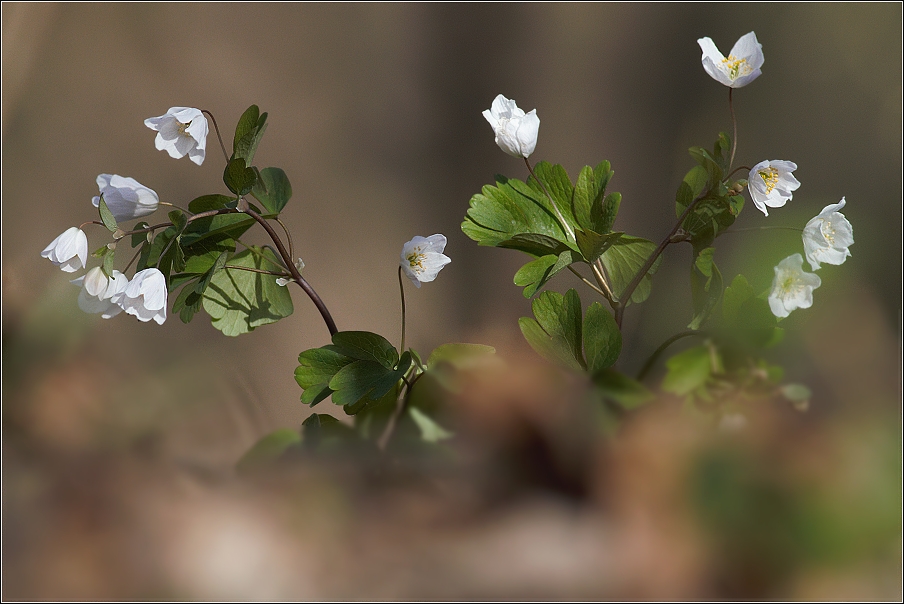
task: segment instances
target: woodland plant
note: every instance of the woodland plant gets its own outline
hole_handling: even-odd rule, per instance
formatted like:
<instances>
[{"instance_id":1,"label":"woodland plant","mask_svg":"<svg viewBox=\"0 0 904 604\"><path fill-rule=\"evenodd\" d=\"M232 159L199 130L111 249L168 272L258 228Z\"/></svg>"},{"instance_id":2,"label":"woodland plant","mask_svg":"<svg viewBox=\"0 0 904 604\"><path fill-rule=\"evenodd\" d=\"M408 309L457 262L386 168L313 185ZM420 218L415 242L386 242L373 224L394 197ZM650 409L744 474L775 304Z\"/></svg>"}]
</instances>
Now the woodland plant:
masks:
<instances>
[{"instance_id":1,"label":"woodland plant","mask_svg":"<svg viewBox=\"0 0 904 604\"><path fill-rule=\"evenodd\" d=\"M658 390L674 395L718 425L738 416L745 401L783 397L804 408L810 392L802 385L783 383L783 370L766 359L766 349L782 341L781 320L797 309L810 308L822 279L803 270L801 253L776 262L772 288L758 293L742 274L725 281L715 262L716 240L732 228L745 206L744 189L763 215L788 203L802 184L792 175L798 166L789 160L767 160L736 166L737 130L732 94L760 77L765 57L753 31L740 39L726 58L709 38L699 39L704 70L727 89L732 134L720 132L712 148L690 147L693 165L676 188L674 225L657 243L616 229L622 194L609 190L614 172L608 160L583 167L573 181L561 165L529 159L536 152L540 121L535 109L526 113L501 93L483 113L501 150L525 161L526 179L499 176L471 198L461 229L479 245L518 250L528 257L512 280L532 302L532 316L518 320L523 337L541 357L585 377L595 405L611 417L622 416L653 399ZM187 156L198 166L204 164L210 117L224 157L223 191L203 195L182 206L160 201L157 193L133 179L104 173L97 177L99 218L66 230L41 252L64 272L88 271L71 282L80 287L78 306L109 319L123 312L162 325L169 310L187 324L203 309L223 335L240 336L293 313L290 285L297 285L317 308L331 336L326 345L300 352L295 378L302 390L300 403L313 407L330 398L352 420L342 423L330 414L312 413L299 431L284 429L263 438L239 463L241 469L281 456L289 449L311 450L346 442L379 452L402 440L430 448L455 436L440 420L445 389L454 389L454 374L470 362L494 354L493 348L476 344L445 344L424 357L405 344L405 279L417 288L434 280L449 260L445 235L417 236L402 245L398 270L401 305L401 336L398 348L381 334L339 330L328 308L302 274L304 265L280 216L293 194L288 177L281 168L256 166L254 156L267 127L267 115L252 104L238 120L229 152L211 112L176 106L144 123L156 133L155 146L177 159ZM690 273L693 311L686 324L653 351L636 376L618 369L625 312L649 298L664 250L682 242L693 249ZM849 257L854 231L842 213L844 198L810 220L801 230L804 255L815 271L822 263L841 264ZM671 344L684 338L696 338L697 344L667 358L662 382L650 383L650 371ZM98 264L89 268L87 238L82 229L90 224L107 228L108 240L91 254ZM563 294L545 288L565 270L582 286L589 303L573 287ZM242 235L255 226L264 229L273 245L246 245ZM156 213L162 205L171 208L165 220L124 224ZM131 257L120 270L115 267L122 256ZM647 211L668 211L664 205Z\"/></svg>"}]
</instances>

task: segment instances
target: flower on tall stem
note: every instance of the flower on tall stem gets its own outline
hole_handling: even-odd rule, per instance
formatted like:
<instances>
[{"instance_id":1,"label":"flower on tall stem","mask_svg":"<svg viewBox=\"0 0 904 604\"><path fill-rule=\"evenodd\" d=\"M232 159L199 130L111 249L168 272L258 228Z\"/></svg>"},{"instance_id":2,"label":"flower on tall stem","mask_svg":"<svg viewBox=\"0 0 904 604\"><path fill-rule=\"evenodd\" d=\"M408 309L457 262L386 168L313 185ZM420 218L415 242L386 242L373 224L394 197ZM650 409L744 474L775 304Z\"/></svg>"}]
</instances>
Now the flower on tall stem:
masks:
<instances>
[{"instance_id":1,"label":"flower on tall stem","mask_svg":"<svg viewBox=\"0 0 904 604\"><path fill-rule=\"evenodd\" d=\"M100 313L103 319L108 319L120 313L124 309L112 300L113 296L123 291L129 283L128 278L119 271L113 270L111 278L107 276L100 267L94 267L81 277L70 281L81 288L78 300L78 307L86 313L95 314Z\"/></svg>"},{"instance_id":2,"label":"flower on tall stem","mask_svg":"<svg viewBox=\"0 0 904 604\"><path fill-rule=\"evenodd\" d=\"M447 242L446 237L440 234L435 234L426 238L417 236L404 244L400 261L400 266L405 275L409 278L416 287L420 288L421 284L433 281L441 269L452 261L442 253Z\"/></svg>"},{"instance_id":3,"label":"flower on tall stem","mask_svg":"<svg viewBox=\"0 0 904 604\"><path fill-rule=\"evenodd\" d=\"M703 52L702 63L705 70L711 77L720 83L732 88L739 88L745 86L762 74L760 69L764 62L762 46L758 41L754 32L750 32L740 38L733 47L728 57L723 56L710 37L698 38L698 43Z\"/></svg>"},{"instance_id":4,"label":"flower on tall stem","mask_svg":"<svg viewBox=\"0 0 904 604\"><path fill-rule=\"evenodd\" d=\"M842 264L851 255L848 247L854 243L852 225L840 211L846 204L843 197L838 204L827 205L819 214L808 222L803 231L803 241L806 257L813 270L819 270L821 262L836 265Z\"/></svg>"},{"instance_id":5,"label":"flower on tall stem","mask_svg":"<svg viewBox=\"0 0 904 604\"><path fill-rule=\"evenodd\" d=\"M136 273L133 278L124 289L113 296L112 301L120 306L128 314L135 316L142 322L153 320L158 324L162 325L166 319L167 287L164 275L157 268L149 268Z\"/></svg>"},{"instance_id":6,"label":"flower on tall stem","mask_svg":"<svg viewBox=\"0 0 904 604\"><path fill-rule=\"evenodd\" d=\"M155 191L139 183L133 178L101 173L96 180L100 193L103 197L105 203L117 222L123 222L149 215L158 210L159 198ZM94 196L92 202L95 207L99 206L100 196Z\"/></svg>"},{"instance_id":7,"label":"flower on tall stem","mask_svg":"<svg viewBox=\"0 0 904 604\"><path fill-rule=\"evenodd\" d=\"M191 161L199 165L204 162L206 151L206 139L209 129L207 119L199 109L184 107L171 107L164 115L144 120L144 124L149 128L158 132L155 141L155 145L158 150L165 150L173 158L179 159L188 154Z\"/></svg>"},{"instance_id":8,"label":"flower on tall stem","mask_svg":"<svg viewBox=\"0 0 904 604\"><path fill-rule=\"evenodd\" d=\"M782 160L765 160L755 165L750 171L748 178L748 189L755 206L768 217L767 207L775 208L784 206L793 197L792 193L799 188L801 183L791 173L798 168L793 162Z\"/></svg>"},{"instance_id":9,"label":"flower on tall stem","mask_svg":"<svg viewBox=\"0 0 904 604\"><path fill-rule=\"evenodd\" d=\"M42 257L47 258L64 272L74 272L86 266L88 251L87 235L78 227L70 227L51 242L41 253Z\"/></svg>"},{"instance_id":10,"label":"flower on tall stem","mask_svg":"<svg viewBox=\"0 0 904 604\"><path fill-rule=\"evenodd\" d=\"M485 110L482 114L494 130L496 143L504 152L515 157L526 158L532 154L536 146L540 121L535 109L527 113L520 109L515 102L500 94L494 99L490 110Z\"/></svg>"},{"instance_id":11,"label":"flower on tall stem","mask_svg":"<svg viewBox=\"0 0 904 604\"><path fill-rule=\"evenodd\" d=\"M775 275L768 301L772 313L777 317L782 318L787 317L794 309L811 307L813 302L813 290L821 285L821 278L812 273L807 273L802 269L803 257L798 253L783 259L774 269Z\"/></svg>"}]
</instances>

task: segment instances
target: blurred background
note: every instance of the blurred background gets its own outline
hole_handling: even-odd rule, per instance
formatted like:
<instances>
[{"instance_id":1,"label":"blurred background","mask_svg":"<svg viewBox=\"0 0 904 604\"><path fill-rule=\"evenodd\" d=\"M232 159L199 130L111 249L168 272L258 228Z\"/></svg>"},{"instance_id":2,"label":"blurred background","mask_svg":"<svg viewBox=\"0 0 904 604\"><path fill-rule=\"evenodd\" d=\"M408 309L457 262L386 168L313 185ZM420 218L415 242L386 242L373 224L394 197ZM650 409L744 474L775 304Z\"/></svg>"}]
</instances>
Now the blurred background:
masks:
<instances>
[{"instance_id":1,"label":"blurred background","mask_svg":"<svg viewBox=\"0 0 904 604\"><path fill-rule=\"evenodd\" d=\"M438 5L44 4L2 4L3 597L16 599L695 598L895 599L901 589L901 8L899 4ZM459 231L470 198L497 173L524 179L524 165L498 150L482 113L500 92L542 119L535 159L562 163L574 179L582 166L608 159L617 173L609 187L624 194L616 229L659 241L674 221L674 191L692 162L688 146L710 147L720 130L731 131L726 89L703 72L697 39L709 35L724 53L751 29L764 47L763 76L735 94L739 165L780 158L795 161L802 186L788 205L765 218L749 204L737 226L802 226L825 206L845 198L856 241L844 266L823 266L814 306L789 317L785 341L771 359L815 392L808 414L770 407L753 410L745 435L728 439L687 424L672 401L660 401L627 423L614 448L574 436L583 422L579 386L534 360L516 325L531 307L510 279L526 258L514 251L480 248ZM187 326L173 316L161 327L122 316L105 322L76 308L77 288L38 254L59 232L95 217L90 201L100 172L131 176L174 204L224 190L216 142L202 167L157 151L143 120L179 105L212 110L228 141L240 114L253 102L271 117L255 163L282 167L295 192L283 215L310 280L343 330L370 330L398 340L397 261L402 244L416 235L446 234L451 262L435 282L408 293L408 339L423 355L445 341L489 343L512 363L508 373L475 375L474 395L461 394L463 432L474 437L471 461L430 479L376 488L353 465L317 465L253 483L234 481L232 465L257 439L278 427L297 427L308 413L292 375L300 351L329 342L314 305L294 291L294 316L235 339L224 337L202 312ZM657 345L689 322L688 248L669 248L647 304L627 311L622 369L633 374ZM770 286L773 265L802 247L793 231L740 233L720 239L716 259L727 281L742 272L759 292ZM92 251L106 240L102 232L87 230ZM562 291L578 283L563 274L551 284Z\"/></svg>"}]
</instances>

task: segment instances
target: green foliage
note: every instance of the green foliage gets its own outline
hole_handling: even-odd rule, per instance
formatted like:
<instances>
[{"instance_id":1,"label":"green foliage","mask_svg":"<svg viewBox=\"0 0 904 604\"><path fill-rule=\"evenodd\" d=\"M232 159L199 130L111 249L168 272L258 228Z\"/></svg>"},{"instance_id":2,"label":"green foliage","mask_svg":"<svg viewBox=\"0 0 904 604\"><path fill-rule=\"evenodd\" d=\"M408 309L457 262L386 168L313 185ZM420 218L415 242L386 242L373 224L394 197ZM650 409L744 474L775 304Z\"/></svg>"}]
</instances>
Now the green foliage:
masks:
<instances>
[{"instance_id":1,"label":"green foliage","mask_svg":"<svg viewBox=\"0 0 904 604\"><path fill-rule=\"evenodd\" d=\"M697 330L705 323L721 298L723 287L722 277L720 272L713 261L714 247L708 247L698 253L691 269L691 280L694 315L687 328Z\"/></svg>"},{"instance_id":2,"label":"green foliage","mask_svg":"<svg viewBox=\"0 0 904 604\"><path fill-rule=\"evenodd\" d=\"M189 211L195 214L210 211L225 209L235 202L235 198L219 194L212 194L198 197L191 201L188 206Z\"/></svg>"},{"instance_id":3,"label":"green foliage","mask_svg":"<svg viewBox=\"0 0 904 604\"><path fill-rule=\"evenodd\" d=\"M255 184L251 192L254 197L266 208L268 214L273 215L279 214L291 198L292 190L288 178L282 168L268 167L260 171L260 177Z\"/></svg>"},{"instance_id":4,"label":"green foliage","mask_svg":"<svg viewBox=\"0 0 904 604\"><path fill-rule=\"evenodd\" d=\"M623 235L600 257L610 279L610 284L616 297L620 298L628 285L657 247L653 242L637 237ZM632 294L629 302L638 303L643 302L650 295L652 287L652 277L662 261L659 256L644 276Z\"/></svg>"},{"instance_id":5,"label":"green foliage","mask_svg":"<svg viewBox=\"0 0 904 604\"><path fill-rule=\"evenodd\" d=\"M263 437L236 463L236 471L241 474L247 474L257 469L271 465L275 462L291 447L301 442L301 435L297 431L290 429L280 429Z\"/></svg>"},{"instance_id":6,"label":"green foliage","mask_svg":"<svg viewBox=\"0 0 904 604\"><path fill-rule=\"evenodd\" d=\"M229 190L238 196L242 196L250 192L257 181L257 174L253 167L246 167L245 159L240 157L235 157L228 162L224 171L223 180Z\"/></svg>"},{"instance_id":7,"label":"green foliage","mask_svg":"<svg viewBox=\"0 0 904 604\"><path fill-rule=\"evenodd\" d=\"M467 366L476 360L481 359L489 355L495 354L495 349L490 346L466 343L448 343L440 346L433 350L430 355L426 364L427 369L434 369L441 363L448 363L456 367Z\"/></svg>"},{"instance_id":8,"label":"green foliage","mask_svg":"<svg viewBox=\"0 0 904 604\"><path fill-rule=\"evenodd\" d=\"M523 317L519 320L519 325L524 336L535 351L546 359L572 369L595 373L612 365L619 356L621 347L621 335L613 318L599 303L593 303L588 309L587 316L582 320L581 302L576 290L570 289L565 295L549 291L544 292L531 303L535 319Z\"/></svg>"},{"instance_id":9,"label":"green foliage","mask_svg":"<svg viewBox=\"0 0 904 604\"><path fill-rule=\"evenodd\" d=\"M231 257L226 268L213 274L209 284L203 296L203 308L212 317L212 324L226 335L234 336L249 332L262 325L275 322L292 314L293 308L291 297L286 287L277 286L275 276L240 269L247 268L269 271L280 270L281 265L271 250L252 247Z\"/></svg>"},{"instance_id":10,"label":"green foliage","mask_svg":"<svg viewBox=\"0 0 904 604\"><path fill-rule=\"evenodd\" d=\"M407 410L420 431L420 435L422 440L429 443L436 443L453 437L454 433L447 431L438 424L428 415L416 407L411 407Z\"/></svg>"},{"instance_id":11,"label":"green foliage","mask_svg":"<svg viewBox=\"0 0 904 604\"><path fill-rule=\"evenodd\" d=\"M597 392L605 399L615 403L627 411L640 407L653 399L653 394L641 383L611 368L607 368L596 373L593 379Z\"/></svg>"},{"instance_id":12,"label":"green foliage","mask_svg":"<svg viewBox=\"0 0 904 604\"><path fill-rule=\"evenodd\" d=\"M257 105L251 105L243 114L238 121L234 137L232 159L244 159L244 166L252 166L254 155L266 128L267 112L261 114Z\"/></svg>"},{"instance_id":13,"label":"green foliage","mask_svg":"<svg viewBox=\"0 0 904 604\"><path fill-rule=\"evenodd\" d=\"M100 217L103 224L111 233L116 231L118 227L117 222L106 204L103 193L100 194L98 208Z\"/></svg>"},{"instance_id":14,"label":"green foliage","mask_svg":"<svg viewBox=\"0 0 904 604\"><path fill-rule=\"evenodd\" d=\"M718 362L713 356L711 347L703 345L693 347L671 357L666 363L667 373L662 383L662 390L681 396L685 396L695 392L701 392L713 373L714 367Z\"/></svg>"}]
</instances>

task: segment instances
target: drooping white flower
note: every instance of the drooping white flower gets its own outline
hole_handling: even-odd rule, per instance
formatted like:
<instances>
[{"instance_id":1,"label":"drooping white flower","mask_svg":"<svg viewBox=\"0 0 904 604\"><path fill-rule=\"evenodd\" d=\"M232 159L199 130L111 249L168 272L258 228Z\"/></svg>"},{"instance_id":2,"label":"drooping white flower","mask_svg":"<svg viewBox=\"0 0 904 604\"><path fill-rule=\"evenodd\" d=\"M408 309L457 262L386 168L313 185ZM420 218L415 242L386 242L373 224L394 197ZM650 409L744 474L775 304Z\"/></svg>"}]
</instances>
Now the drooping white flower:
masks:
<instances>
[{"instance_id":1,"label":"drooping white flower","mask_svg":"<svg viewBox=\"0 0 904 604\"><path fill-rule=\"evenodd\" d=\"M495 135L495 142L504 152L515 157L527 158L532 154L536 146L540 121L535 109L526 114L516 104L514 100L510 100L500 94L494 100L490 109L483 111L483 115L493 128Z\"/></svg>"},{"instance_id":2,"label":"drooping white flower","mask_svg":"<svg viewBox=\"0 0 904 604\"><path fill-rule=\"evenodd\" d=\"M74 272L86 266L88 251L88 243L86 235L82 230L76 227L71 227L55 238L41 253L41 256L48 259L55 265L65 272Z\"/></svg>"},{"instance_id":3,"label":"drooping white flower","mask_svg":"<svg viewBox=\"0 0 904 604\"><path fill-rule=\"evenodd\" d=\"M113 296L112 301L120 306L128 314L136 316L140 321L145 322L153 320L162 326L166 318L167 288L165 277L157 268L147 268L135 274L133 278L124 289Z\"/></svg>"},{"instance_id":4,"label":"drooping white flower","mask_svg":"<svg viewBox=\"0 0 904 604\"><path fill-rule=\"evenodd\" d=\"M774 269L775 275L768 301L771 311L776 317L783 318L788 316L790 312L798 308L808 308L812 306L813 300L813 290L821 286L821 280L816 274L804 272L802 267L803 257L798 253L783 259Z\"/></svg>"},{"instance_id":5,"label":"drooping white flower","mask_svg":"<svg viewBox=\"0 0 904 604\"><path fill-rule=\"evenodd\" d=\"M698 43L703 52L702 61L704 69L712 78L721 83L732 88L739 88L748 84L762 74L760 69L764 62L762 46L758 41L754 32L750 32L740 38L733 47L728 57L723 56L710 37L698 38Z\"/></svg>"},{"instance_id":6,"label":"drooping white flower","mask_svg":"<svg viewBox=\"0 0 904 604\"><path fill-rule=\"evenodd\" d=\"M797 169L797 165L792 162L783 160L765 160L755 165L751 170L748 176L748 189L755 206L761 211L768 216L767 206L775 208L784 206L793 197L792 192L799 188L800 182L793 176L792 172Z\"/></svg>"},{"instance_id":7,"label":"drooping white flower","mask_svg":"<svg viewBox=\"0 0 904 604\"><path fill-rule=\"evenodd\" d=\"M158 132L155 141L155 145L158 150L166 150L171 157L178 159L188 155L191 161L199 165L204 162L206 151L206 139L209 127L206 118L199 109L184 107L171 107L163 116L145 119L144 123L147 127Z\"/></svg>"},{"instance_id":8,"label":"drooping white flower","mask_svg":"<svg viewBox=\"0 0 904 604\"><path fill-rule=\"evenodd\" d=\"M814 271L820 268L820 262L836 265L840 265L851 255L848 248L854 243L852 225L839 210L845 206L845 198L837 204L827 205L820 214L810 220L803 230L803 241L806 257Z\"/></svg>"},{"instance_id":9,"label":"drooping white flower","mask_svg":"<svg viewBox=\"0 0 904 604\"><path fill-rule=\"evenodd\" d=\"M158 209L159 198L156 192L129 177L122 177L118 175L101 174L97 177L96 182L107 206L118 223L149 215ZM94 196L92 202L95 207L99 206L100 196Z\"/></svg>"},{"instance_id":10,"label":"drooping white flower","mask_svg":"<svg viewBox=\"0 0 904 604\"><path fill-rule=\"evenodd\" d=\"M281 277L276 279L277 285L281 286L285 286L291 282L295 280L291 278L283 278ZM296 268L298 269L299 273L302 271L305 266L303 260L299 257L297 261L294 263Z\"/></svg>"},{"instance_id":11,"label":"drooping white flower","mask_svg":"<svg viewBox=\"0 0 904 604\"><path fill-rule=\"evenodd\" d=\"M103 319L108 319L120 313L123 309L112 300L113 296L123 291L129 283L128 278L118 271L112 270L112 276L108 278L100 267L94 267L81 277L70 282L81 287L77 305L85 312L93 314L100 313Z\"/></svg>"},{"instance_id":12,"label":"drooping white flower","mask_svg":"<svg viewBox=\"0 0 904 604\"><path fill-rule=\"evenodd\" d=\"M441 269L452 261L442 253L448 240L442 234L435 234L426 238L417 236L405 243L401 254L400 265L404 273L416 287L420 287L422 283L433 281Z\"/></svg>"}]
</instances>

